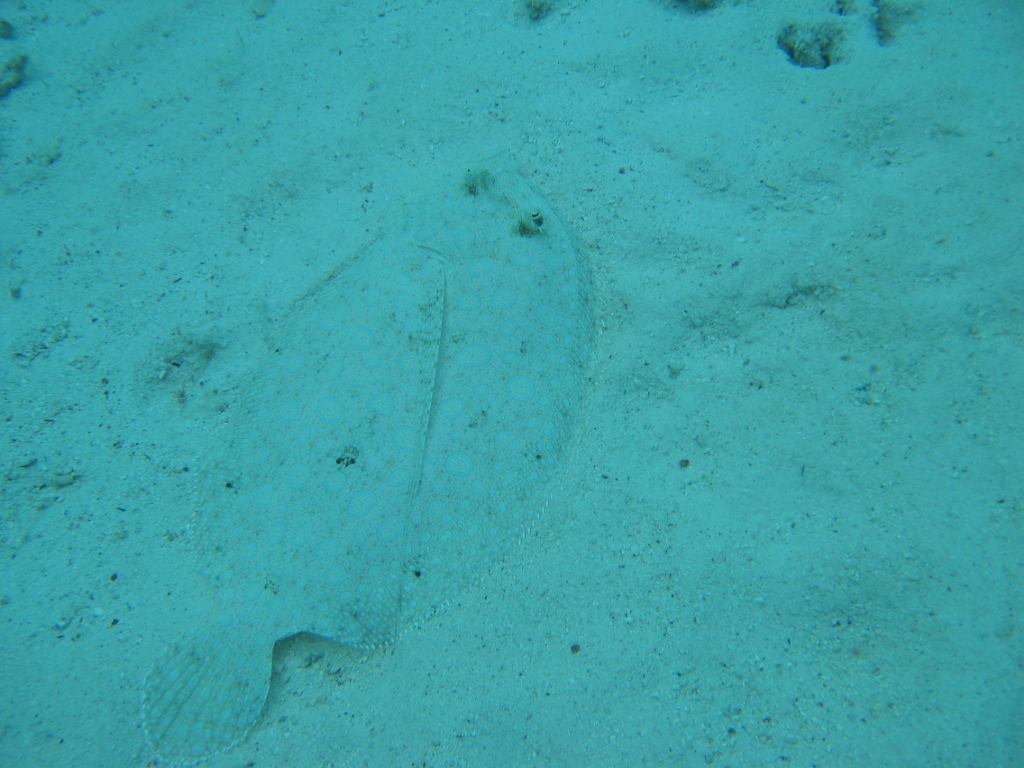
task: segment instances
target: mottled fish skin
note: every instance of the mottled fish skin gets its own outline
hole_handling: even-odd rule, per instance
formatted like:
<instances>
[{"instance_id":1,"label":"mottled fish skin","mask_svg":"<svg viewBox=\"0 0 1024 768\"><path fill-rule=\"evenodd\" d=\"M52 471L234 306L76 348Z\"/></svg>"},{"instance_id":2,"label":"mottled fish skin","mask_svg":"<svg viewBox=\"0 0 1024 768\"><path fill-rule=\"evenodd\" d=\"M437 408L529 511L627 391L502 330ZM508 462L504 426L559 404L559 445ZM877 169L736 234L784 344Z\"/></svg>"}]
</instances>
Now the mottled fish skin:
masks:
<instances>
[{"instance_id":1,"label":"mottled fish skin","mask_svg":"<svg viewBox=\"0 0 1024 768\"><path fill-rule=\"evenodd\" d=\"M499 159L451 180L441 198L410 206L370 244L297 303L267 356L248 379L221 432L209 436L206 491L198 505L195 544L201 567L218 594L218 613L170 646L146 679L143 703L143 726L153 754L172 764L191 765L238 744L256 723L269 691L273 644L298 632L311 632L364 650L380 647L440 609L518 543L544 506L545 488L559 464L583 387L583 369L591 346L590 279L585 256L545 201L506 162Z\"/></svg>"}]
</instances>

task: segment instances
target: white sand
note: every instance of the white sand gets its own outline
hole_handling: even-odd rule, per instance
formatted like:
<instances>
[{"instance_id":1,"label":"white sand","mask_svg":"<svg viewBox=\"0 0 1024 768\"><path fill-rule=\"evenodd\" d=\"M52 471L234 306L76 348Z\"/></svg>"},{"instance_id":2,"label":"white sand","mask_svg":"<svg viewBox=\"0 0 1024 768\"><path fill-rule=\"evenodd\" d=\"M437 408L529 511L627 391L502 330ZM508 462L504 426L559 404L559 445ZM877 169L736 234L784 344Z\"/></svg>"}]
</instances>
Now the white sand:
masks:
<instances>
[{"instance_id":1,"label":"white sand","mask_svg":"<svg viewBox=\"0 0 1024 768\"><path fill-rule=\"evenodd\" d=\"M547 19L530 25L512 0L310 2L281 0L257 20L246 2L89 3L67 0L0 7L18 38L0 41L0 61L27 53L26 82L0 100L1 421L0 766L104 768L147 764L139 717L140 683L166 642L206 614L211 599L186 545L196 434L214 386L230 386L258 356L260 329L373 234L394 204L494 151L508 150L589 248L595 273L599 334L584 419L558 495L536 537L477 591L387 651L353 662L342 649L304 637L280 645L269 707L252 738L209 766L855 766L1012 768L1024 764L1024 471L1022 460L1024 229L1024 9L1019 1L922 0L887 47L872 32L869 0L840 17L829 0L747 0L696 15L654 0L562 0ZM846 29L841 61L825 70L795 67L775 43L784 24L827 20Z\"/></svg>"}]
</instances>

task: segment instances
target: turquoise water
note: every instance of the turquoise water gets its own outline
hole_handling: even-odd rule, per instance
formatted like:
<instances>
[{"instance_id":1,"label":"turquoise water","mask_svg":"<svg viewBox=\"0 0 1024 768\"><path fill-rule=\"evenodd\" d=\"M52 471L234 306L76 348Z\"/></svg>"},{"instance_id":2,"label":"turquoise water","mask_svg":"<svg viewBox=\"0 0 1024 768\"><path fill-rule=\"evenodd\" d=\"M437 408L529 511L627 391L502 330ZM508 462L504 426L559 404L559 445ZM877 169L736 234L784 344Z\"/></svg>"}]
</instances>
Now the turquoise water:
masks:
<instances>
[{"instance_id":1,"label":"turquoise water","mask_svg":"<svg viewBox=\"0 0 1024 768\"><path fill-rule=\"evenodd\" d=\"M1024 763L1022 607L1021 328L1021 14L1013 4L608 2L239 2L93 6L66 1L0 11L10 26L0 43L0 231L5 289L0 299L2 430L0 764L15 766L139 766L164 763L142 711L145 682L183 635L229 616L224 604L242 595L244 623L266 633L269 690L249 705L260 712L203 765L314 766L1016 766ZM501 152L517 194L480 195L479 163ZM273 457L306 446L335 460L329 477L311 462ZM299 414L343 432L274 432ZM346 387L303 402L303 383L323 376ZM375 544L349 552L338 519ZM376 486L353 480L376 450ZM249 652L220 640L210 657L237 659ZM289 553L268 570L258 564L282 540ZM564 259L586 261L585 294ZM333 512L321 493L350 494ZM438 570L448 586L420 588ZM471 267L452 287L460 257Z\"/></svg>"}]
</instances>

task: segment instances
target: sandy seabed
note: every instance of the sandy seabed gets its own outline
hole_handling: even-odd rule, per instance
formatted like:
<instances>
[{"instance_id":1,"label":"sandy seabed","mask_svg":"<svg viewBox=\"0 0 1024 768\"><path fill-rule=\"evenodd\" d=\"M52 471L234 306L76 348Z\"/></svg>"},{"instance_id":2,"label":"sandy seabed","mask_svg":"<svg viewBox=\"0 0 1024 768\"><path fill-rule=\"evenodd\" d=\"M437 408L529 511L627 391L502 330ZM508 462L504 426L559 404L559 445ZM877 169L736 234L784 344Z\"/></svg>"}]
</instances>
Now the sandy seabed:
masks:
<instances>
[{"instance_id":1,"label":"sandy seabed","mask_svg":"<svg viewBox=\"0 0 1024 768\"><path fill-rule=\"evenodd\" d=\"M454 0L92 3L58 0L4 5L0 113L0 427L0 629L0 765L102 768L154 765L140 726L141 681L169 641L207 614L213 601L187 545L202 427L219 400L259 359L262 329L378 232L399 203L494 152L508 152L574 231L593 264L597 340L574 444L533 536L447 610L386 650L365 656L306 635L278 643L270 700L249 739L207 765L436 767L573 766L1008 768L1024 765L1024 326L1021 309L1024 284L1024 7L1017 1L761 0L685 3L654 0Z\"/></svg>"}]
</instances>

